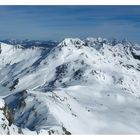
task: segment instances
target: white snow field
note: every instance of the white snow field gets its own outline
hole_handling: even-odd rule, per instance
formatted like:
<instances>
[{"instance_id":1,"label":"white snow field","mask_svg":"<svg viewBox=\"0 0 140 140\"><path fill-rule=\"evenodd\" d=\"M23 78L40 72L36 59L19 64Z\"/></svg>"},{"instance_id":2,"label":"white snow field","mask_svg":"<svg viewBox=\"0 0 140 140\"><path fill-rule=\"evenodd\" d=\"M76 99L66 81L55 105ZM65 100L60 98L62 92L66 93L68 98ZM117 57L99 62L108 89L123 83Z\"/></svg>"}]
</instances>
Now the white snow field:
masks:
<instances>
[{"instance_id":1,"label":"white snow field","mask_svg":"<svg viewBox=\"0 0 140 140\"><path fill-rule=\"evenodd\" d=\"M10 45L0 42L0 134L29 134L33 135L40 134L62 134L66 135L73 134L140 134L140 46L137 44L133 44L127 41L118 42L108 41L107 39L97 38L88 38L84 40L81 40L77 38L66 38L55 47L48 51L48 49L43 47L37 47L25 48L20 45Z\"/></svg>"}]
</instances>

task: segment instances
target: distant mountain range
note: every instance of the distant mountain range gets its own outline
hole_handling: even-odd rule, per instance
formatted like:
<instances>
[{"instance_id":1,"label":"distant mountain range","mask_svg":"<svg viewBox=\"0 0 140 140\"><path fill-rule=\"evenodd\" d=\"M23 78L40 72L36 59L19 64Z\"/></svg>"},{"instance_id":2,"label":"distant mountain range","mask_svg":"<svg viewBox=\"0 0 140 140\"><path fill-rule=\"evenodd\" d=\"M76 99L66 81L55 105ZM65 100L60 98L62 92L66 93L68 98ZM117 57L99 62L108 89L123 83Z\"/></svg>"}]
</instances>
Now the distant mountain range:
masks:
<instances>
[{"instance_id":1,"label":"distant mountain range","mask_svg":"<svg viewBox=\"0 0 140 140\"><path fill-rule=\"evenodd\" d=\"M11 39L8 39L4 40L0 40L1 42L12 45L20 45L26 48L33 47L31 46L42 47L46 47L51 48L57 45L59 43L57 41L53 41L49 40L49 41L35 40L27 40L29 39L23 40Z\"/></svg>"}]
</instances>

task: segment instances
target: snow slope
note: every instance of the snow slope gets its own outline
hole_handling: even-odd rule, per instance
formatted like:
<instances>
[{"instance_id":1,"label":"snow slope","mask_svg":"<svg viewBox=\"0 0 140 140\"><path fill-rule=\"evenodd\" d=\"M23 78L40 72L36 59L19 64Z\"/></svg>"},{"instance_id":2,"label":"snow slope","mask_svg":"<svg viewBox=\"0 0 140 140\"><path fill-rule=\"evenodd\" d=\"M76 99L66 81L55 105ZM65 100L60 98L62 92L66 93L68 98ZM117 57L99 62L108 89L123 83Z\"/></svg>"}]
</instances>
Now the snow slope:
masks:
<instances>
[{"instance_id":1,"label":"snow slope","mask_svg":"<svg viewBox=\"0 0 140 140\"><path fill-rule=\"evenodd\" d=\"M8 134L8 135L13 134L37 134L36 132L30 131L30 130L26 128L27 129L20 128L22 127L17 127L17 126L12 124L12 118L13 120L12 115L12 113L10 109L6 106L3 99L0 99L0 134L5 134L3 135Z\"/></svg>"},{"instance_id":2,"label":"snow slope","mask_svg":"<svg viewBox=\"0 0 140 140\"><path fill-rule=\"evenodd\" d=\"M140 111L140 66L139 45L134 45L129 42L120 42L112 43L106 39L98 38L88 38L84 40L81 40L77 38L66 38L55 47L50 50L41 47L27 48L20 46L8 45L1 42L0 53L0 87L1 103L0 105L5 106L10 110L12 118L12 126L7 125L8 120L4 121L10 130L9 133L1 128L0 131L2 133L18 134L18 129L22 130L23 134L101 134L139 134L140 128L140 117L139 119ZM12 127L16 128L14 133L12 129Z\"/></svg>"}]
</instances>

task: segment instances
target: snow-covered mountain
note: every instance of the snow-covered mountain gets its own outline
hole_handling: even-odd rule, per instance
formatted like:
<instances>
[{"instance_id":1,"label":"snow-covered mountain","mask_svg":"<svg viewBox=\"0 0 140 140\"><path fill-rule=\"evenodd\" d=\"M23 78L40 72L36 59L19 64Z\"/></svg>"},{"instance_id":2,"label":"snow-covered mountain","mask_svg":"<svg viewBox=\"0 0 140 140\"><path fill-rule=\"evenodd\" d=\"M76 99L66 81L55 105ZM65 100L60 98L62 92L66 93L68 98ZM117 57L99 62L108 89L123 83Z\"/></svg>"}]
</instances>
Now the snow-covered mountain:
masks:
<instances>
[{"instance_id":1,"label":"snow-covered mountain","mask_svg":"<svg viewBox=\"0 0 140 140\"><path fill-rule=\"evenodd\" d=\"M140 132L140 73L140 46L137 44L133 44L127 41L123 41L119 42L114 40L110 41L100 38L89 38L82 40L75 38L67 38L51 49L44 47L34 47L26 48L21 45L9 45L4 43L0 43L0 122L0 133L3 134L139 134Z\"/></svg>"}]
</instances>

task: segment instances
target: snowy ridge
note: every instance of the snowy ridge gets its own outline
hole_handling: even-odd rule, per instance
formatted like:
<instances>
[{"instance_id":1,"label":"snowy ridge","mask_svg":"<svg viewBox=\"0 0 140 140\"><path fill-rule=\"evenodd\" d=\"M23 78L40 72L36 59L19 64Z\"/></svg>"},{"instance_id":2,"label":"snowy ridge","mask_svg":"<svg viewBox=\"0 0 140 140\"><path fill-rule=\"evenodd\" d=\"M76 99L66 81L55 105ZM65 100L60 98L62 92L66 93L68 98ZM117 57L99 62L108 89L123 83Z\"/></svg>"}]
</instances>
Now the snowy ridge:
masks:
<instances>
[{"instance_id":1,"label":"snowy ridge","mask_svg":"<svg viewBox=\"0 0 140 140\"><path fill-rule=\"evenodd\" d=\"M0 133L14 133L19 134L17 130L22 130L22 134L100 134L139 134L140 128L140 117L139 119L140 111L140 85L140 60L139 45L135 45L129 42L124 41L120 42L111 41L111 42L106 39L98 38L88 38L84 40L81 40L77 38L66 38L55 47L48 51L48 49L43 47L39 47L25 48L19 45L8 45L0 42L0 96L1 94L0 106L4 105L10 110L12 118L11 125L10 127L7 121L9 120L4 121L10 130L7 132L1 128ZM12 125L15 129L15 133L13 131Z\"/></svg>"},{"instance_id":2,"label":"snowy ridge","mask_svg":"<svg viewBox=\"0 0 140 140\"><path fill-rule=\"evenodd\" d=\"M12 117L12 113L10 109L9 111L9 108L5 105L4 100L0 99L0 134L5 134L3 135L8 134L8 135L13 134L37 134L36 132L30 131L30 130L26 128L27 129L20 128L22 127L17 127L17 126L12 124L13 119Z\"/></svg>"}]
</instances>

